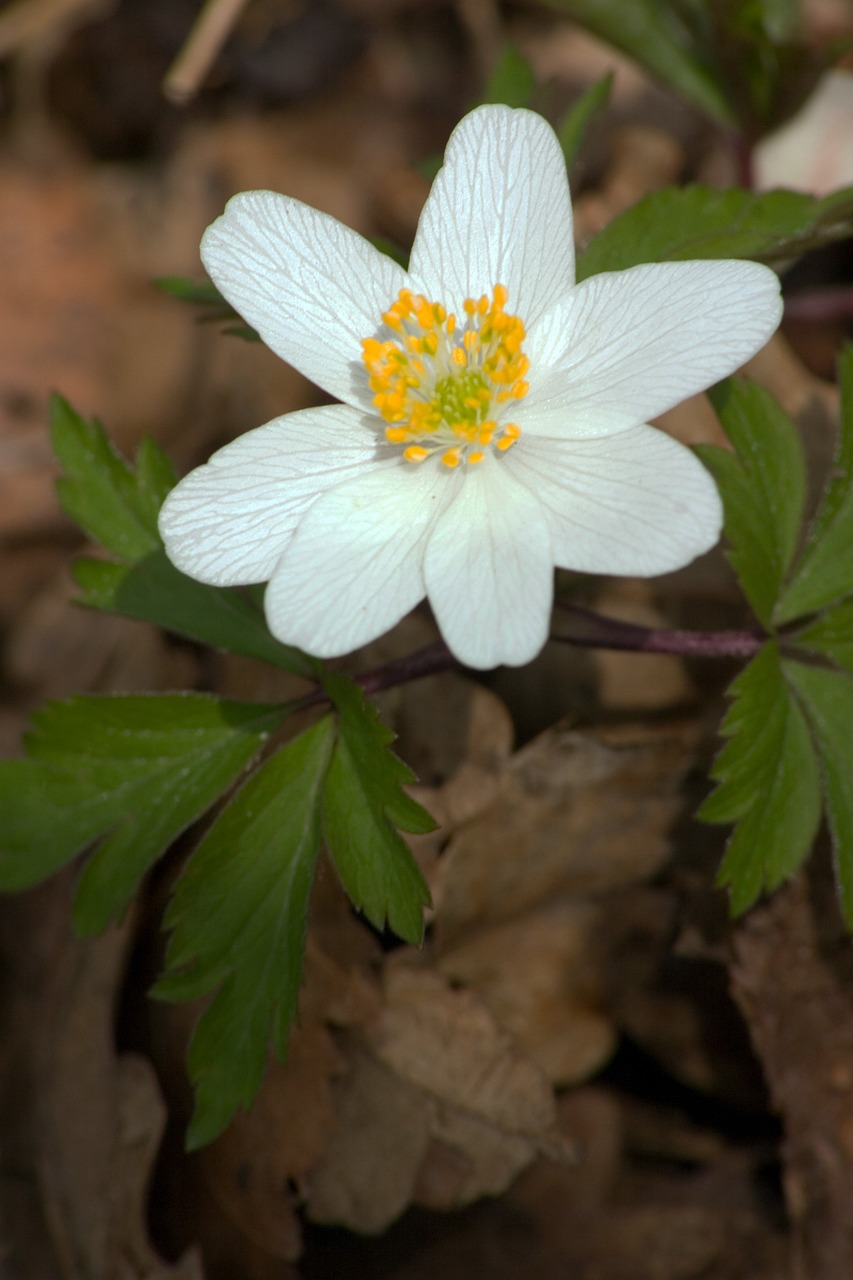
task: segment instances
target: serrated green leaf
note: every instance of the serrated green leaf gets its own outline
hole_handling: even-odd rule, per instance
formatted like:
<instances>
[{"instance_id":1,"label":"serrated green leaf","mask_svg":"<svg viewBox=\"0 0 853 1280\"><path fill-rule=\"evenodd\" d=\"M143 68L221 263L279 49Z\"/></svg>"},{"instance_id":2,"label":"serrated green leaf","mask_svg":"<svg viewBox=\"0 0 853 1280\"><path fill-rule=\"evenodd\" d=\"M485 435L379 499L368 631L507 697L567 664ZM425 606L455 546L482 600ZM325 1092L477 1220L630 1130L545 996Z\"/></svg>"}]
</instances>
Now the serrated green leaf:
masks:
<instances>
[{"instance_id":1,"label":"serrated green leaf","mask_svg":"<svg viewBox=\"0 0 853 1280\"><path fill-rule=\"evenodd\" d=\"M79 603L153 623L173 632L226 651L262 660L289 672L309 678L312 674L311 665L301 652L277 641L268 630L262 614L250 598L235 588L217 588L197 582L183 574L171 563L161 547L132 566L86 558L76 561L73 568L74 579L84 592Z\"/></svg>"},{"instance_id":2,"label":"serrated green leaf","mask_svg":"<svg viewBox=\"0 0 853 1280\"><path fill-rule=\"evenodd\" d=\"M719 786L698 813L705 822L736 822L717 880L731 890L731 909L737 914L747 909L764 890L772 891L793 874L809 852L821 820L821 796L818 764L807 722L784 677L776 644L768 642L735 680L730 691L734 701L720 732L730 739L719 754L711 773Z\"/></svg>"},{"instance_id":3,"label":"serrated green leaf","mask_svg":"<svg viewBox=\"0 0 853 1280\"><path fill-rule=\"evenodd\" d=\"M802 699L814 730L821 761L826 809L833 840L836 871L843 913L848 927L853 929L853 740L850 735L853 724L853 681L848 676L807 666L797 662L788 662L785 667L786 676Z\"/></svg>"},{"instance_id":4,"label":"serrated green leaf","mask_svg":"<svg viewBox=\"0 0 853 1280\"><path fill-rule=\"evenodd\" d=\"M746 258L779 264L810 249L849 237L853 231L853 187L820 199L786 190L757 193L736 188L720 191L707 186L671 187L652 193L613 220L594 238L578 259L578 280L606 271L620 270L646 262L695 259Z\"/></svg>"},{"instance_id":5,"label":"serrated green leaf","mask_svg":"<svg viewBox=\"0 0 853 1280\"><path fill-rule=\"evenodd\" d=\"M612 72L605 75L581 96L569 111L557 130L557 134L566 162L567 170L572 171L578 153L591 124L605 108L609 100L614 77Z\"/></svg>"},{"instance_id":6,"label":"serrated green leaf","mask_svg":"<svg viewBox=\"0 0 853 1280\"><path fill-rule=\"evenodd\" d=\"M797 646L823 655L842 668L853 674L853 600L849 600L822 613L812 622L792 637Z\"/></svg>"},{"instance_id":7,"label":"serrated green leaf","mask_svg":"<svg viewBox=\"0 0 853 1280\"><path fill-rule=\"evenodd\" d=\"M167 954L167 972L154 989L155 996L176 1001L195 998L220 987L195 1029L189 1053L189 1071L197 1090L196 1107L186 1142L191 1149L206 1144L226 1127L238 1107L249 1107L262 1079L271 1040L280 1058L285 1056L289 1030L296 1016L309 899L321 838L321 798L334 738L333 722L328 716L278 752L254 773L203 839L178 882L164 923L173 931Z\"/></svg>"},{"instance_id":8,"label":"serrated green leaf","mask_svg":"<svg viewBox=\"0 0 853 1280\"><path fill-rule=\"evenodd\" d=\"M710 391L710 397L725 432L737 452L733 455L715 446L701 446L696 450L716 479L724 504L726 536L730 544L727 555L758 618L767 627L771 626L778 597L797 545L805 498L806 472L798 431L768 391L745 379L730 379Z\"/></svg>"},{"instance_id":9,"label":"serrated green leaf","mask_svg":"<svg viewBox=\"0 0 853 1280\"><path fill-rule=\"evenodd\" d=\"M176 480L169 458L150 439L142 442L135 469L119 456L99 423L86 421L57 396L51 413L54 447L65 474L57 485L63 508L92 537L101 542L121 563L84 558L75 562L73 573L84 594L79 603L153 623L217 648L262 660L296 674L311 678L316 668L308 656L275 640L250 595L235 588L217 588L194 581L176 569L164 554L157 524L160 507Z\"/></svg>"},{"instance_id":10,"label":"serrated green leaf","mask_svg":"<svg viewBox=\"0 0 853 1280\"><path fill-rule=\"evenodd\" d=\"M853 593L853 346L848 346L840 358L840 369L842 409L838 450L829 481L806 544L787 589L779 602L777 616L781 623L821 608Z\"/></svg>"},{"instance_id":11,"label":"serrated green leaf","mask_svg":"<svg viewBox=\"0 0 853 1280\"><path fill-rule=\"evenodd\" d=\"M388 749L394 735L382 724L373 706L365 701L362 691L347 678L338 674L325 677L322 685L338 712L338 735L328 774L323 811L323 827L326 844L348 896L377 929L387 925L404 940L419 944L423 935L423 909L430 904L429 890L398 828L416 834L435 829L431 816L401 789L415 779L410 770Z\"/></svg>"},{"instance_id":12,"label":"serrated green leaf","mask_svg":"<svg viewBox=\"0 0 853 1280\"><path fill-rule=\"evenodd\" d=\"M41 881L103 836L80 878L75 904L75 925L84 934L101 929L126 906L143 875L179 834L207 810L247 766L284 713L282 708L226 701L202 694L80 697L48 705L33 717L33 730L26 742L29 760L0 762L0 810L4 814L0 841L0 889L17 890Z\"/></svg>"},{"instance_id":13,"label":"serrated green leaf","mask_svg":"<svg viewBox=\"0 0 853 1280\"><path fill-rule=\"evenodd\" d=\"M731 127L735 121L728 94L675 5L661 0L560 0L547 0L548 6L573 18L605 41L626 53L651 71L655 76L676 89L720 123Z\"/></svg>"},{"instance_id":14,"label":"serrated green leaf","mask_svg":"<svg viewBox=\"0 0 853 1280\"><path fill-rule=\"evenodd\" d=\"M54 450L65 474L56 483L61 507L90 536L122 559L131 562L141 558L161 544L157 529L157 515L166 495L176 481L171 465L154 443L149 441L141 450L142 466L136 473L119 455L97 421L88 422L59 396L54 396L51 405L51 435Z\"/></svg>"}]
</instances>

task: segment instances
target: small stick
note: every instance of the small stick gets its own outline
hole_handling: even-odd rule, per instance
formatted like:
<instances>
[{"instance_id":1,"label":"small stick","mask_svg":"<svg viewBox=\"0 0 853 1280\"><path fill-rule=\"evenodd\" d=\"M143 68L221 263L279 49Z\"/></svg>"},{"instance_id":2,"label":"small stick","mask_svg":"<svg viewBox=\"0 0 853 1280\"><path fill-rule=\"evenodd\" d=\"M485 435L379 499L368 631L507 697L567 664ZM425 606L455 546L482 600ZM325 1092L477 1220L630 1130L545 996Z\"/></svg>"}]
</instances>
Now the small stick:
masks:
<instances>
[{"instance_id":1,"label":"small stick","mask_svg":"<svg viewBox=\"0 0 853 1280\"><path fill-rule=\"evenodd\" d=\"M198 91L200 86L242 12L248 0L207 0L196 20L187 39L165 77L163 84L163 91L166 98L177 105L185 105Z\"/></svg>"}]
</instances>

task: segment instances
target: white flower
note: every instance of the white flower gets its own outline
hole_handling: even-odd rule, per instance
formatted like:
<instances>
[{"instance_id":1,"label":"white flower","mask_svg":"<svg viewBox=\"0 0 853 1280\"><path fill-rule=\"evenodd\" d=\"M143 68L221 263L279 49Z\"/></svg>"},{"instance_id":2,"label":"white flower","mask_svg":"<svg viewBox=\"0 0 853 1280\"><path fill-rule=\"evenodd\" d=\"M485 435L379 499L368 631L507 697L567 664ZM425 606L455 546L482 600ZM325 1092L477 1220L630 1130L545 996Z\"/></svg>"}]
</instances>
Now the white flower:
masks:
<instances>
[{"instance_id":1,"label":"white flower","mask_svg":"<svg viewBox=\"0 0 853 1280\"><path fill-rule=\"evenodd\" d=\"M782 313L776 276L763 266L731 260L649 264L575 283L571 206L564 162L553 129L530 111L487 106L468 114L453 133L418 227L408 272L336 220L287 197L263 191L237 195L203 237L202 258L218 288L275 352L342 403L282 416L232 442L180 483L164 504L159 525L171 560L203 583L231 585L269 581L265 605L269 627L279 639L323 658L346 653L382 634L427 596L445 641L460 661L476 669L530 661L547 640L555 566L591 573L650 576L676 569L713 545L720 533L721 505L711 477L687 449L645 422L735 370L766 342Z\"/></svg>"}]
</instances>

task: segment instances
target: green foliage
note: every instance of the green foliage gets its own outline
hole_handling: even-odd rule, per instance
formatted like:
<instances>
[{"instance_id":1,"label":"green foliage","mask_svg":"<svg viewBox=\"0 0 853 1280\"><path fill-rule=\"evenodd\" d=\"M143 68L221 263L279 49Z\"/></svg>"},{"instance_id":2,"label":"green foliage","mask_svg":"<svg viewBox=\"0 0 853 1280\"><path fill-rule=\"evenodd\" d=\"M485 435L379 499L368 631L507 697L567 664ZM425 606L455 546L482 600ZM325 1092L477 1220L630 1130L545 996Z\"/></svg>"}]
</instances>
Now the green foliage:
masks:
<instances>
[{"instance_id":1,"label":"green foliage","mask_svg":"<svg viewBox=\"0 0 853 1280\"><path fill-rule=\"evenodd\" d=\"M841 903L849 926L853 922L853 629L853 349L846 350L841 359L842 409L838 454L816 516L804 541L800 530L805 490L803 458L793 425L767 393L746 382L730 382L718 388L712 397L736 454L705 446L699 453L715 475L723 497L730 561L769 639L731 687L732 706L721 728L727 740L712 770L718 787L699 813L707 821L736 823L721 869L721 882L730 886L734 911L746 909L763 890L773 890L798 867L808 852L824 811L833 837Z\"/></svg>"},{"instance_id":2,"label":"green foliage","mask_svg":"<svg viewBox=\"0 0 853 1280\"><path fill-rule=\"evenodd\" d=\"M173 931L166 958L167 972L154 989L154 994L169 1000L195 999L219 988L196 1026L189 1052L189 1071L196 1089L196 1109L186 1140L191 1148L210 1142L228 1123L237 1107L249 1107L262 1079L270 1040L281 1059L285 1056L290 1027L296 1016L310 891L320 846L322 802L334 736L333 718L327 717L283 748L254 773L208 833L179 880L164 923Z\"/></svg>"},{"instance_id":3,"label":"green foliage","mask_svg":"<svg viewBox=\"0 0 853 1280\"><path fill-rule=\"evenodd\" d=\"M269 1043L280 1057L285 1056L289 1030L296 1015L310 889L322 839L351 900L378 929L388 923L401 937L418 944L423 935L423 909L430 902L427 886L397 828L419 832L432 829L432 820L401 788L413 775L388 749L392 737L356 685L340 674L323 681L336 711L281 749L250 778L207 834L179 880L165 923L173 932L167 955L167 972L154 989L158 997L174 1000L193 999L217 991L196 1028L189 1055L190 1074L197 1088L195 1112L187 1140L192 1147L208 1142L227 1125L237 1107L248 1107L261 1081Z\"/></svg>"},{"instance_id":4,"label":"green foliage","mask_svg":"<svg viewBox=\"0 0 853 1280\"><path fill-rule=\"evenodd\" d=\"M207 587L183 575L165 557L157 527L159 508L176 481L171 464L154 442L146 439L140 447L135 470L116 452L99 422L87 422L59 397L53 401L51 425L54 450L65 475L56 484L64 511L119 561L82 558L74 567L74 577L83 591L80 603L153 623L203 643L238 654L258 658L296 674L309 676L315 667L300 651L281 644L272 637L252 596L237 589Z\"/></svg>"},{"instance_id":5,"label":"green foliage","mask_svg":"<svg viewBox=\"0 0 853 1280\"><path fill-rule=\"evenodd\" d=\"M135 472L120 456L97 421L87 422L61 397L54 396L51 403L51 433L53 448L64 474L57 482L57 493L63 510L91 537L127 563L140 559L161 544L157 530L157 516L161 505L176 479L171 463L151 440L146 440L140 448Z\"/></svg>"},{"instance_id":6,"label":"green foliage","mask_svg":"<svg viewBox=\"0 0 853 1280\"><path fill-rule=\"evenodd\" d=\"M392 737L358 687L343 675L324 675L322 663L277 644L264 627L254 593L220 590L194 582L175 570L164 554L157 531L158 509L175 480L171 468L154 444L143 444L135 469L117 454L98 423L85 422L65 401L55 401L52 424L55 448L64 472L59 485L63 506L114 559L83 559L74 570L87 604L157 623L194 638L274 663L320 682L333 711L258 767L210 827L179 881L165 922L172 933L165 972L155 994L173 1001L211 997L192 1040L188 1065L196 1090L196 1108L187 1141L194 1147L210 1141L257 1092L270 1046L283 1058L296 1012L310 891L321 843L325 843L351 901L379 929L389 926L408 941L420 943L429 890L398 829L424 833L433 821L402 789L413 775L389 749ZM35 717L25 759L0 763L0 889L15 890L34 884L89 849L75 899L75 924L82 933L100 929L125 908L147 870L179 836L223 797L246 771L295 705L261 705L190 695L83 697L48 706Z\"/></svg>"},{"instance_id":7,"label":"green foliage","mask_svg":"<svg viewBox=\"0 0 853 1280\"><path fill-rule=\"evenodd\" d=\"M557 129L557 133L566 162L567 169L571 172L582 144L591 124L599 117L608 104L613 84L613 73L608 73L581 96L569 111Z\"/></svg>"},{"instance_id":8,"label":"green foliage","mask_svg":"<svg viewBox=\"0 0 853 1280\"><path fill-rule=\"evenodd\" d=\"M786 677L800 696L812 728L815 747L820 759L826 813L833 840L836 870L842 908L848 928L853 929L853 769L851 765L851 726L853 722L853 681L845 674L813 668L797 662L786 663ZM794 778L798 791L801 784L800 779Z\"/></svg>"},{"instance_id":9,"label":"green foliage","mask_svg":"<svg viewBox=\"0 0 853 1280\"><path fill-rule=\"evenodd\" d=\"M126 906L146 871L174 840L209 808L249 764L284 713L282 708L223 700L202 694L80 697L46 706L35 715L27 744L28 759L0 762L0 810L4 814L0 847L0 890L17 890L41 881L100 839L79 881L75 903L75 925L83 934L101 929Z\"/></svg>"},{"instance_id":10,"label":"green foliage","mask_svg":"<svg viewBox=\"0 0 853 1280\"><path fill-rule=\"evenodd\" d=\"M229 322L223 333L251 342L260 342L260 337L255 329L244 324L239 314L227 301L211 280L200 281L178 276L160 277L155 283L160 290L179 301L199 307L199 319L204 323Z\"/></svg>"},{"instance_id":11,"label":"green foliage","mask_svg":"<svg viewBox=\"0 0 853 1280\"><path fill-rule=\"evenodd\" d=\"M783 676L777 645L768 642L734 682L730 691L733 702L720 731L728 739L711 770L718 787L699 812L706 822L737 822L719 873L719 883L730 887L732 908L737 914L751 905L762 891L775 889L796 870L808 853L815 837L821 816L820 783L817 761L806 721Z\"/></svg>"},{"instance_id":12,"label":"green foliage","mask_svg":"<svg viewBox=\"0 0 853 1280\"><path fill-rule=\"evenodd\" d=\"M819 198L784 190L760 193L734 188L722 191L699 185L679 188L671 187L652 193L613 220L595 238L578 259L578 279L647 262L694 259L751 258L773 264L782 263L809 250L849 237L853 231L853 187Z\"/></svg>"},{"instance_id":13,"label":"green foliage","mask_svg":"<svg viewBox=\"0 0 853 1280\"><path fill-rule=\"evenodd\" d=\"M536 87L536 79L534 71L528 59L512 44L507 44L503 48L490 75L478 105L501 104L516 108L529 106L533 98Z\"/></svg>"},{"instance_id":14,"label":"green foliage","mask_svg":"<svg viewBox=\"0 0 853 1280\"><path fill-rule=\"evenodd\" d=\"M853 593L853 347L847 347L840 361L842 411L839 444L835 461L825 493L794 575L779 602L777 613L779 621L787 621L830 605Z\"/></svg>"},{"instance_id":15,"label":"green foliage","mask_svg":"<svg viewBox=\"0 0 853 1280\"><path fill-rule=\"evenodd\" d=\"M806 481L804 460L797 430L769 393L749 381L728 380L713 391L711 399L735 453L713 446L702 446L697 452L714 475L725 498L725 530L730 546L728 557L755 612L766 628L771 625L775 606L798 543L803 512Z\"/></svg>"},{"instance_id":16,"label":"green foliage","mask_svg":"<svg viewBox=\"0 0 853 1280\"><path fill-rule=\"evenodd\" d=\"M681 7L665 0L595 0L546 0L550 7L569 16L608 43L628 54L650 70L660 80L676 89L721 124L731 127L735 121L728 95L707 55L708 44L696 38L685 19Z\"/></svg>"},{"instance_id":17,"label":"green foliage","mask_svg":"<svg viewBox=\"0 0 853 1280\"><path fill-rule=\"evenodd\" d=\"M430 903L428 888L397 828L416 834L431 831L435 825L429 814L402 790L402 786L415 780L410 770L388 749L394 735L382 724L374 707L365 701L362 690L341 675L327 675L322 683L338 714L339 730L330 767L323 817L325 841L346 891L356 907L380 930L387 924L401 937L418 945L423 936L423 908Z\"/></svg>"}]
</instances>

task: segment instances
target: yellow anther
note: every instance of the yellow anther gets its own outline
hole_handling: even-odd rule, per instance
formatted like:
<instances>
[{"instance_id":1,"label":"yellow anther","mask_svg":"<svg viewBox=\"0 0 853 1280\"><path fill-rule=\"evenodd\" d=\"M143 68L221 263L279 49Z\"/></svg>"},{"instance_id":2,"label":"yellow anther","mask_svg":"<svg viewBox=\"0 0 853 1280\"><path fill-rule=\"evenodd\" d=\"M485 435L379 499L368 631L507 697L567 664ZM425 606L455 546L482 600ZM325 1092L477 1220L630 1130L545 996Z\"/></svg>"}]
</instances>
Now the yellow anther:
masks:
<instances>
[{"instance_id":1,"label":"yellow anther","mask_svg":"<svg viewBox=\"0 0 853 1280\"><path fill-rule=\"evenodd\" d=\"M463 462L480 463L491 446L504 453L521 435L517 424L497 425L496 409L506 401L521 400L530 388L525 378L530 362L521 348L526 335L521 319L505 311L509 293L504 285L496 284L489 295L465 299L458 314L449 313L443 304L404 288L381 316L387 328L385 340L375 336L362 340L362 357L374 404L386 425L384 435L388 445L401 446L404 459L419 464L438 451L443 465L453 470ZM461 331L456 315L462 316Z\"/></svg>"}]
</instances>

